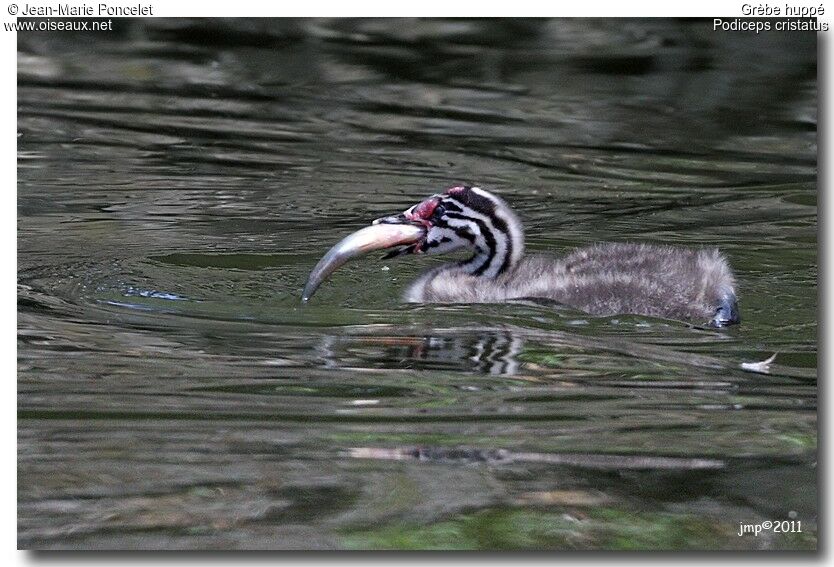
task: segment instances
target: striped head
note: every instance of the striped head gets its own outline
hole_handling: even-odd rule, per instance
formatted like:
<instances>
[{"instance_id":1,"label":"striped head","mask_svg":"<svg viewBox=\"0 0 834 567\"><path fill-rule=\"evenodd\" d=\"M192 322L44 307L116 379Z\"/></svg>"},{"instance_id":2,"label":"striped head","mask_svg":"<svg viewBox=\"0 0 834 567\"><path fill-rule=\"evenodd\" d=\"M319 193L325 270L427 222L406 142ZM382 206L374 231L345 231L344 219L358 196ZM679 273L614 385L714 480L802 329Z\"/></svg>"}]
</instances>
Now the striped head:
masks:
<instances>
[{"instance_id":1,"label":"striped head","mask_svg":"<svg viewBox=\"0 0 834 567\"><path fill-rule=\"evenodd\" d=\"M461 268L472 275L494 278L514 267L523 255L524 243L523 231L520 221L505 202L501 198L477 187L455 186L442 193L434 195L398 215L378 219L374 224L417 224L426 228L425 236L417 242L390 254L388 257L408 252L434 254L450 252L460 249L468 249L473 251L472 257L460 263Z\"/></svg>"}]
</instances>

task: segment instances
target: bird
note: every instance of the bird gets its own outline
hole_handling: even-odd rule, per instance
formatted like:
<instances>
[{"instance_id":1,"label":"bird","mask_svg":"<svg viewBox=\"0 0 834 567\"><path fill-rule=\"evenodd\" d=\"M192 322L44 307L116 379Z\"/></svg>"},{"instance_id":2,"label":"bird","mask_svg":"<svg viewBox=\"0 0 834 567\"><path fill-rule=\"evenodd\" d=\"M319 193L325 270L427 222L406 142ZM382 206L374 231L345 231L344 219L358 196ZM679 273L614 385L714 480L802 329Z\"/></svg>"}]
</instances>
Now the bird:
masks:
<instances>
[{"instance_id":1,"label":"bird","mask_svg":"<svg viewBox=\"0 0 834 567\"><path fill-rule=\"evenodd\" d=\"M431 196L401 213L377 219L371 225L352 234L333 247L312 270L301 298L307 302L323 280L349 259L379 249L392 249L384 258L390 258L407 254L442 254L464 249L472 252L467 258L428 269L405 289L403 300L412 303L499 303L523 300L541 300L558 304L595 316L636 315L694 322L714 327L723 327L740 323L735 278L725 256L716 247L689 247L633 242L602 242L578 248L562 256L525 253L524 230L519 217L500 196L476 186L458 185Z\"/></svg>"}]
</instances>

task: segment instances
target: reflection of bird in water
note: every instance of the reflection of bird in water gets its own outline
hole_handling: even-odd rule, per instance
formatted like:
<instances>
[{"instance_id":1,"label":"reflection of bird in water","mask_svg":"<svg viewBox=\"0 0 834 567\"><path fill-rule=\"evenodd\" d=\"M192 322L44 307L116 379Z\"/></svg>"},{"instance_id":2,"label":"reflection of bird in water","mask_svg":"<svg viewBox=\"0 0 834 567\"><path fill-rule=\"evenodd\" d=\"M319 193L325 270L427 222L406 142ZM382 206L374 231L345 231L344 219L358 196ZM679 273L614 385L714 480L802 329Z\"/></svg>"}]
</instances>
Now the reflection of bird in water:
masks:
<instances>
[{"instance_id":1,"label":"reflection of bird in water","mask_svg":"<svg viewBox=\"0 0 834 567\"><path fill-rule=\"evenodd\" d=\"M522 352L524 343L521 335L508 330L497 329L481 330L462 328L458 329L437 329L430 335L394 335L326 336L316 349L325 368L341 368L353 365L372 366L376 363L383 367L389 367L394 360L401 366L409 368L470 371L480 374L512 376L519 371L520 363L517 357Z\"/></svg>"},{"instance_id":2,"label":"reflection of bird in water","mask_svg":"<svg viewBox=\"0 0 834 567\"><path fill-rule=\"evenodd\" d=\"M720 327L739 322L733 275L724 257L714 248L691 249L671 246L628 243L604 243L578 249L561 258L541 255L525 255L523 229L520 221L503 200L480 188L459 186L428 198L400 214L379 219L374 224L349 236L331 249L312 271L302 297L307 301L325 278L348 259L375 249L397 247L389 256L410 253L436 254L462 249L472 250L473 254L466 260L446 264L426 272L410 285L405 294L406 301L430 303L489 303L528 298L548 299L595 315L633 314L705 322Z\"/></svg>"},{"instance_id":3,"label":"reflection of bird in water","mask_svg":"<svg viewBox=\"0 0 834 567\"><path fill-rule=\"evenodd\" d=\"M727 385L727 370L737 370L770 375L775 356L759 362L737 362L698 353L672 349L667 345L657 345L616 336L585 336L566 331L533 329L510 325L498 327L453 327L432 329L431 334L413 334L413 329L395 326L379 328L372 334L362 327L357 335L343 328L336 334L323 336L316 348L320 365L328 369L376 369L412 371L461 371L484 375L525 377L537 381L541 379L576 380L588 374L598 381L601 373L614 368L618 374L624 363L634 369L633 361L646 361L646 366L639 371L647 378L655 370L671 364L698 369L693 376L698 381L703 381L704 371L719 372L721 385ZM778 366L778 374L803 379L814 379L817 371ZM584 368L587 352L614 358L603 366ZM538 357L524 355L538 352L562 353L554 364L537 362ZM667 375L660 373L662 385L669 386ZM566 376L564 368L570 368L570 376ZM571 353L580 358L571 361ZM640 384L649 383L645 378Z\"/></svg>"}]
</instances>

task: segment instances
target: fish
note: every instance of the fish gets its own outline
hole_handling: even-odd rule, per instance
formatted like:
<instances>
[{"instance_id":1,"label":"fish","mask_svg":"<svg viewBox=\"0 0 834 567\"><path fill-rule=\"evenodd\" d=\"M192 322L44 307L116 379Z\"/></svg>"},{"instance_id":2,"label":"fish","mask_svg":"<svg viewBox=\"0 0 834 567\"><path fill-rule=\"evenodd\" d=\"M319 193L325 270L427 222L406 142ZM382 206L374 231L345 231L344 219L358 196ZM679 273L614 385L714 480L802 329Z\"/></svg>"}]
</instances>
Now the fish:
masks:
<instances>
[{"instance_id":1,"label":"fish","mask_svg":"<svg viewBox=\"0 0 834 567\"><path fill-rule=\"evenodd\" d=\"M351 259L365 255L376 250L391 248L398 246L415 244L425 238L426 227L415 224L388 224L382 223L372 225L361 229L347 236L332 247L319 261L310 273L302 293L302 302L307 303L323 282L335 271Z\"/></svg>"}]
</instances>

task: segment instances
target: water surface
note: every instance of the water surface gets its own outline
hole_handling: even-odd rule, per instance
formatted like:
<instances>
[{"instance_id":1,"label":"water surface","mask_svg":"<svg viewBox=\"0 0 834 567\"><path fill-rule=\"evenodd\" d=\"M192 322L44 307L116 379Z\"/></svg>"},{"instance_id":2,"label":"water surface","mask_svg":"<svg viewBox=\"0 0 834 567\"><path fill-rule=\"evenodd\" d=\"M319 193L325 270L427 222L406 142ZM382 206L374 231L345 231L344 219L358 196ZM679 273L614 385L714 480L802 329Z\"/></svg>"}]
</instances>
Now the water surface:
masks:
<instances>
[{"instance_id":1,"label":"water surface","mask_svg":"<svg viewBox=\"0 0 834 567\"><path fill-rule=\"evenodd\" d=\"M816 380L817 374L816 39L812 34L714 34L708 22L611 20L307 20L133 20L115 23L113 34L18 34L18 541L21 548L80 548L807 549L816 547ZM723 331L639 316L595 317L546 305L404 305L398 298L406 283L438 259L364 260L343 267L305 307L299 301L305 278L319 257L343 235L458 182L479 185L502 194L524 219L530 251L561 253L589 242L629 240L722 247L737 273L743 325ZM739 523L800 520L803 533L738 536ZM744 372L738 365L779 353L769 375Z\"/></svg>"}]
</instances>

